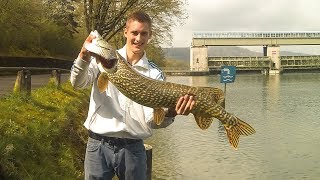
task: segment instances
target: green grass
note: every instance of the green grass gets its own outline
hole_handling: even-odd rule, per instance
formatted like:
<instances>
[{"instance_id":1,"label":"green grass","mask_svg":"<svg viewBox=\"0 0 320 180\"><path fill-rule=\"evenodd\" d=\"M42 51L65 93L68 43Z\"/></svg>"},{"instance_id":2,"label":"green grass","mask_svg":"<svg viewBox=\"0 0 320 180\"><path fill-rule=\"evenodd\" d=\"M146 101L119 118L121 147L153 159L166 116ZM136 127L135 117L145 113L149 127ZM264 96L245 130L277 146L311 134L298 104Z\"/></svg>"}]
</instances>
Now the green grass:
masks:
<instances>
[{"instance_id":1,"label":"green grass","mask_svg":"<svg viewBox=\"0 0 320 180\"><path fill-rule=\"evenodd\" d=\"M13 93L0 98L0 179L83 179L83 165L87 133L82 124L87 113L90 89L74 91L69 82L62 85L58 88L54 87L54 82L50 81L47 86L31 92L31 96L17 94Z\"/></svg>"}]
</instances>

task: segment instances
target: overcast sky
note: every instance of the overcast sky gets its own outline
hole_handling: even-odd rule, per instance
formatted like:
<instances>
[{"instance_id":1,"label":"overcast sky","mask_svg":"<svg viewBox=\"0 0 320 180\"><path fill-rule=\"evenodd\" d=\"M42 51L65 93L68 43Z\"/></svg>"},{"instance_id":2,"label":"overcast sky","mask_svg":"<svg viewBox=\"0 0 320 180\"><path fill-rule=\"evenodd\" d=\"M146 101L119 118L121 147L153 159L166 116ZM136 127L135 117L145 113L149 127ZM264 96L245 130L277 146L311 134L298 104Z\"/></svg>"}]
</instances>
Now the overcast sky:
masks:
<instances>
[{"instance_id":1,"label":"overcast sky","mask_svg":"<svg viewBox=\"0 0 320 180\"><path fill-rule=\"evenodd\" d=\"M197 31L320 31L320 0L188 0L188 4L186 7L189 17L188 19L182 27L175 27L173 30L173 36L172 47L186 47L190 46L192 38L192 32ZM320 46L313 46L312 49L320 49Z\"/></svg>"}]
</instances>

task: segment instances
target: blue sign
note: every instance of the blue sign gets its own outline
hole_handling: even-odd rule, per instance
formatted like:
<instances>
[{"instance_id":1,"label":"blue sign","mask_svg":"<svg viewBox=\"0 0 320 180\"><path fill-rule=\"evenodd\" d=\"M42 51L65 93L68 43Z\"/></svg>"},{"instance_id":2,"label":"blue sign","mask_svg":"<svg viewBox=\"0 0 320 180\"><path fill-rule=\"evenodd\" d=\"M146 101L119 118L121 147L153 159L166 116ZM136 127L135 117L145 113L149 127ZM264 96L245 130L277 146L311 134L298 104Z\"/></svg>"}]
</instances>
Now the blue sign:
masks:
<instances>
[{"instance_id":1,"label":"blue sign","mask_svg":"<svg viewBox=\"0 0 320 180\"><path fill-rule=\"evenodd\" d=\"M235 79L236 73L236 67L234 66L222 66L221 68L220 79L220 83L233 83Z\"/></svg>"}]
</instances>

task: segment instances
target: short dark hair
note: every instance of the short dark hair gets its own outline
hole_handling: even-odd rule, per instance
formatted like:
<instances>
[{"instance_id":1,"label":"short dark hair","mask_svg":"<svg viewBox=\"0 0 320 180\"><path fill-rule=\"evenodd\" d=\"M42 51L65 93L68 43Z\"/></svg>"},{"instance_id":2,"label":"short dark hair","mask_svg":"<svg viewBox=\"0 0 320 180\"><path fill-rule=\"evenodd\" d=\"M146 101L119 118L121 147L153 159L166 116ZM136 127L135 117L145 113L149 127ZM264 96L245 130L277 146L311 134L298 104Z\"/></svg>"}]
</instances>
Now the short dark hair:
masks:
<instances>
[{"instance_id":1,"label":"short dark hair","mask_svg":"<svg viewBox=\"0 0 320 180\"><path fill-rule=\"evenodd\" d=\"M150 27L151 30L152 22L152 21L149 15L143 11L136 11L132 13L128 16L126 23L126 27L127 27L129 22L132 21L137 21L143 23L147 23Z\"/></svg>"}]
</instances>

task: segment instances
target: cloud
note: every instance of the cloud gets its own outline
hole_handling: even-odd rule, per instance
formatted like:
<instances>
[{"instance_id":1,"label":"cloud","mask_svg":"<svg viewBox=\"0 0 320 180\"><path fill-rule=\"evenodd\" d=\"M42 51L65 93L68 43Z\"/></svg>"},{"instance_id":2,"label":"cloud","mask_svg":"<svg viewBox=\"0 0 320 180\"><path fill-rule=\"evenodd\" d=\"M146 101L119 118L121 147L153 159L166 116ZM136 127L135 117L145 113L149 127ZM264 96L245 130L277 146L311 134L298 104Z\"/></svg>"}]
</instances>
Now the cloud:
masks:
<instances>
[{"instance_id":1,"label":"cloud","mask_svg":"<svg viewBox=\"0 0 320 180\"><path fill-rule=\"evenodd\" d=\"M194 7L191 12L192 23L191 27L195 30L220 31L277 31L290 30L300 24L303 25L306 15L310 17L307 12L301 13L302 12L299 1L295 0L271 0L267 1L263 0L226 0L225 3L210 3L210 1L204 0L207 7L202 7L203 5L194 4ZM203 1L193 1L193 3L198 3ZM301 28L306 29L302 25Z\"/></svg>"},{"instance_id":2,"label":"cloud","mask_svg":"<svg viewBox=\"0 0 320 180\"><path fill-rule=\"evenodd\" d=\"M192 33L195 31L320 31L320 24L318 23L320 16L320 1L316 0L235 0L189 0L189 4L186 8L189 14L189 18L186 22L184 26L173 28L173 46L178 47L183 47L190 46L192 38Z\"/></svg>"}]
</instances>

